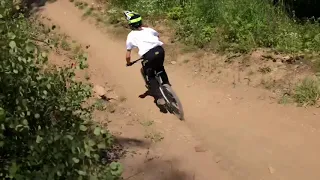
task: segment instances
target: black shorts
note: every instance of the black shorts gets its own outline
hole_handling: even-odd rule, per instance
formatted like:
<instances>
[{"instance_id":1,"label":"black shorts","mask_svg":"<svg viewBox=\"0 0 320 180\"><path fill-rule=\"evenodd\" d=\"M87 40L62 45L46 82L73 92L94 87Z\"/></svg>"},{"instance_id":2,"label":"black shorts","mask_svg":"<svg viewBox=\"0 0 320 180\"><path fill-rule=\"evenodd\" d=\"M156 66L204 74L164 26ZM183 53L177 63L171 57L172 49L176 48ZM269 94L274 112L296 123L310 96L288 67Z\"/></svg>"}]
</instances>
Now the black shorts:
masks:
<instances>
[{"instance_id":1,"label":"black shorts","mask_svg":"<svg viewBox=\"0 0 320 180\"><path fill-rule=\"evenodd\" d=\"M155 70L158 72L162 71L164 67L163 67L165 56L165 52L162 46L157 46L151 49L146 53L142 56L144 60L143 61L143 68L145 72L148 76L151 75L152 77L152 72L148 72L151 68L151 70Z\"/></svg>"}]
</instances>

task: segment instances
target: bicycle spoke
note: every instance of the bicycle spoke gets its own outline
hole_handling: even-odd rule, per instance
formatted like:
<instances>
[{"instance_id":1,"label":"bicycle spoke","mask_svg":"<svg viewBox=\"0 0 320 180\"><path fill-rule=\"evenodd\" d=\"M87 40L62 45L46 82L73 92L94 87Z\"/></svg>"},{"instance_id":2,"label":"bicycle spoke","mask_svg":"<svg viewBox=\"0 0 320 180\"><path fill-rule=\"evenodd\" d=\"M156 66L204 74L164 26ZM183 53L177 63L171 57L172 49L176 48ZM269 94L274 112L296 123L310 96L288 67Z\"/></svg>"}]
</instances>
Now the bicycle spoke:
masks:
<instances>
[{"instance_id":1,"label":"bicycle spoke","mask_svg":"<svg viewBox=\"0 0 320 180\"><path fill-rule=\"evenodd\" d=\"M183 118L183 113L184 115L181 104L178 98L171 88L172 87L164 85L161 87L162 91L163 95L164 95L167 102L168 107L170 110L170 112L173 111L173 113L177 116L182 120Z\"/></svg>"}]
</instances>

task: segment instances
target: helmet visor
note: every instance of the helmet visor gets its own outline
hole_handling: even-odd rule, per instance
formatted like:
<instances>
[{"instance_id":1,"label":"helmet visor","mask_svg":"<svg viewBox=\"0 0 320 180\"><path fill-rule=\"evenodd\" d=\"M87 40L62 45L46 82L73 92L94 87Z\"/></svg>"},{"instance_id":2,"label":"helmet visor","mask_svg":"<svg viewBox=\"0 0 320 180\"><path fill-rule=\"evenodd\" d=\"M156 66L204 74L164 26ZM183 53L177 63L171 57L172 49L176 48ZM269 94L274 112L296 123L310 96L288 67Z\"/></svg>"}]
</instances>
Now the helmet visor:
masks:
<instances>
[{"instance_id":1,"label":"helmet visor","mask_svg":"<svg viewBox=\"0 0 320 180\"><path fill-rule=\"evenodd\" d=\"M141 21L143 19L140 17L137 18L129 20L129 24L131 24L136 23Z\"/></svg>"}]
</instances>

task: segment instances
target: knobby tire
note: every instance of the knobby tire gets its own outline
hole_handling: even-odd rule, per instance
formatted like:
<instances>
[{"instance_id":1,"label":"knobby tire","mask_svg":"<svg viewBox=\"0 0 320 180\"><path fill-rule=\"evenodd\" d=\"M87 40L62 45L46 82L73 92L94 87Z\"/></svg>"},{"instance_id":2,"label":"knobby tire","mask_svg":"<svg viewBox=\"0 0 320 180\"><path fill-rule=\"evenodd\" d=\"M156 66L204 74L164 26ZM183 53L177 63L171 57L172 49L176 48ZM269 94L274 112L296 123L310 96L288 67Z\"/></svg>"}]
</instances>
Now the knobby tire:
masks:
<instances>
[{"instance_id":1,"label":"knobby tire","mask_svg":"<svg viewBox=\"0 0 320 180\"><path fill-rule=\"evenodd\" d=\"M166 93L166 92L170 94L175 101L175 104L176 104L179 112L176 112L176 110L173 110L173 112L180 120L184 120L184 113L183 109L182 104L176 93L174 91L171 86L167 84L163 84L160 88L160 90L165 100L170 107L169 107L172 111L172 103L174 103L169 100L171 99ZM174 108L176 108L175 106Z\"/></svg>"}]
</instances>

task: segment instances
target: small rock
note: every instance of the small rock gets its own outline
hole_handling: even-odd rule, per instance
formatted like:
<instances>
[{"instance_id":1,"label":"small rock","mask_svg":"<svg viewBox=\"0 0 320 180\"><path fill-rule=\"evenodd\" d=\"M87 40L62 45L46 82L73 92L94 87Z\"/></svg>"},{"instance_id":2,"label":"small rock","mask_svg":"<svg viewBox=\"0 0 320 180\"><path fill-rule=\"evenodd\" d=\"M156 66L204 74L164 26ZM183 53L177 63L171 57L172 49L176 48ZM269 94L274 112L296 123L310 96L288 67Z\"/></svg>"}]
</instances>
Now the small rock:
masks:
<instances>
[{"instance_id":1,"label":"small rock","mask_svg":"<svg viewBox=\"0 0 320 180\"><path fill-rule=\"evenodd\" d=\"M217 163L221 162L222 158L221 156L216 156L215 158L214 156L214 161Z\"/></svg>"},{"instance_id":2,"label":"small rock","mask_svg":"<svg viewBox=\"0 0 320 180\"><path fill-rule=\"evenodd\" d=\"M275 58L270 54L264 54L260 56L263 56L261 57L267 60L271 59L274 60Z\"/></svg>"},{"instance_id":3,"label":"small rock","mask_svg":"<svg viewBox=\"0 0 320 180\"><path fill-rule=\"evenodd\" d=\"M195 151L198 152L206 152L207 150L207 149L201 146L195 146Z\"/></svg>"},{"instance_id":4,"label":"small rock","mask_svg":"<svg viewBox=\"0 0 320 180\"><path fill-rule=\"evenodd\" d=\"M176 61L171 61L170 63L173 65L177 64L176 63Z\"/></svg>"},{"instance_id":5,"label":"small rock","mask_svg":"<svg viewBox=\"0 0 320 180\"><path fill-rule=\"evenodd\" d=\"M96 85L93 87L93 91L100 97L101 97L106 95L106 91L102 86Z\"/></svg>"},{"instance_id":6,"label":"small rock","mask_svg":"<svg viewBox=\"0 0 320 180\"><path fill-rule=\"evenodd\" d=\"M285 56L281 58L286 61L292 58L289 56Z\"/></svg>"},{"instance_id":7,"label":"small rock","mask_svg":"<svg viewBox=\"0 0 320 180\"><path fill-rule=\"evenodd\" d=\"M298 69L300 66L301 65L294 65L294 69Z\"/></svg>"},{"instance_id":8,"label":"small rock","mask_svg":"<svg viewBox=\"0 0 320 180\"><path fill-rule=\"evenodd\" d=\"M282 61L288 63L288 64L292 64L296 61L292 58L294 57L287 56L283 56L285 57L282 57Z\"/></svg>"},{"instance_id":9,"label":"small rock","mask_svg":"<svg viewBox=\"0 0 320 180\"><path fill-rule=\"evenodd\" d=\"M269 171L272 175L273 174L275 173L275 169L273 167L269 166Z\"/></svg>"}]
</instances>

